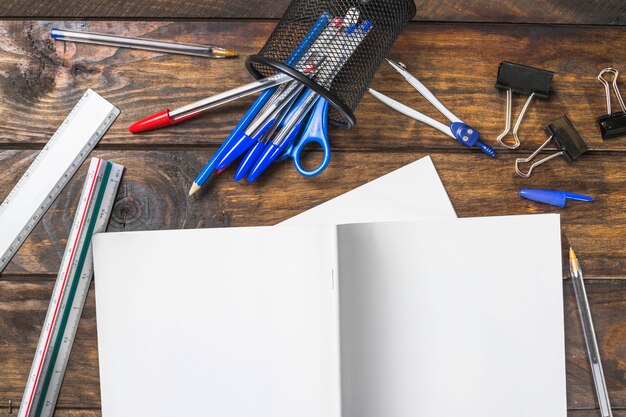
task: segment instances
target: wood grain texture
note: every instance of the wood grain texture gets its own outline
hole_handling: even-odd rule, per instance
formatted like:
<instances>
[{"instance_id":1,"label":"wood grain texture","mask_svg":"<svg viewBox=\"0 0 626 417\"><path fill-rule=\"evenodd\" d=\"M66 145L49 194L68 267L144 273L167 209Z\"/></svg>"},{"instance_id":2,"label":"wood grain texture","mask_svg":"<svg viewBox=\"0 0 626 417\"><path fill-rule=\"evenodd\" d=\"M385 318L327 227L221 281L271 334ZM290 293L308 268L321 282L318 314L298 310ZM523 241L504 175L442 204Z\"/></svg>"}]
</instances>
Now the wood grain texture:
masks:
<instances>
[{"instance_id":1,"label":"wood grain texture","mask_svg":"<svg viewBox=\"0 0 626 417\"><path fill-rule=\"evenodd\" d=\"M34 277L26 282L0 281L0 366L0 404L7 407L9 399L13 401L13 405L19 405L52 293L54 282L46 277ZM92 283L73 346L58 402L60 407L87 408L99 407L99 383L94 291Z\"/></svg>"},{"instance_id":2,"label":"wood grain texture","mask_svg":"<svg viewBox=\"0 0 626 417\"><path fill-rule=\"evenodd\" d=\"M0 281L0 367L0 404L6 405L10 399L17 405L20 400L53 284L49 279L32 277L25 282L13 281ZM601 280L587 284L587 290L595 323L608 388L613 406L617 409L626 409L626 323L622 320L626 313L626 280ZM97 351L96 340L94 290L90 291L59 398L59 408L97 408L100 404ZM564 281L567 388L569 410L597 408L592 380L586 355L574 294L570 280Z\"/></svg>"},{"instance_id":3,"label":"wood grain texture","mask_svg":"<svg viewBox=\"0 0 626 417\"><path fill-rule=\"evenodd\" d=\"M85 90L91 87L119 107L123 112L100 145L109 148L130 147L147 148L212 146L221 143L252 102L252 97L230 103L177 126L134 135L126 131L129 124L168 106L174 108L252 81L244 67L244 59L212 60L73 43L53 42L48 38L53 22L0 22L0 33L6 40L0 47L0 113L18 116L0 119L0 148L43 146ZM613 47L626 42L626 28L587 27L583 28L531 25L411 24L399 38L389 56L406 64L453 112L481 132L484 140L497 148L495 139L504 127L505 94L494 87L499 61L508 60L556 71L551 100L535 100L521 128L522 146L515 154L527 156L545 140L544 126L563 114L568 115L593 151L626 151L626 138L602 141L595 118L606 112L603 88L595 78L600 69L626 62L626 49ZM357 126L350 130L335 129L330 132L333 147L338 150L415 151L464 151L463 147L434 129L395 112L367 94L357 109ZM270 22L174 22L87 22L67 22L60 25L69 27L189 42L204 42L209 39L237 50L244 56L257 52L273 28ZM444 118L388 65L383 65L371 83L372 87L439 120ZM515 95L514 112L516 118L526 98Z\"/></svg>"},{"instance_id":4,"label":"wood grain texture","mask_svg":"<svg viewBox=\"0 0 626 417\"><path fill-rule=\"evenodd\" d=\"M491 145L504 124L504 94L494 88L497 66L502 59L557 71L550 101L536 101L522 127L522 149L518 152L502 151L496 161L466 149L432 130L386 108L371 97L365 96L357 111L358 127L348 131L332 130L333 160L326 173L315 179L302 179L289 163L278 165L256 184L233 183L231 171L214 180L198 195L188 199L187 191L195 175L252 102L249 97L176 127L133 136L125 130L130 123L167 105L178 106L250 81L242 59L223 61L49 41L49 29L54 26L198 43L212 42L240 51L242 58L260 50L276 21L234 20L226 21L88 21L84 22L0 21L0 94L0 202L7 194L85 90L92 87L122 110L121 116L93 154L127 166L108 230L146 230L261 225L274 224L430 153L459 217L554 212L561 214L564 247L571 241L589 280L588 289L615 416L626 417L626 194L626 138L603 142L594 119L605 111L603 92L594 75L608 65L623 69L626 51L616 46L626 42L626 27L554 26L526 24L411 23L396 42L389 58L404 62L448 107L480 131ZM86 172L84 165L0 277L0 417L8 417L8 400L18 405ZM281 15L287 2L221 1L172 2L163 0L124 2L120 0L81 2L74 0L32 1L0 0L0 16L95 16L211 18L275 18ZM418 1L418 19L495 22L624 24L626 4L610 0L501 1L495 2L465 0L436 2ZM100 417L94 299L91 291L55 416L68 417ZM568 279L564 281L568 403L570 417L596 417L598 411L571 283ZM527 155L545 140L542 126L566 112L593 150L570 166L560 159L543 166L527 181L514 175L513 159ZM443 118L389 67L380 68L371 86L438 119ZM592 194L597 200L593 203L570 202L564 210L523 200L516 195L520 188L553 188ZM524 98L516 96L514 111L519 112Z\"/></svg>"},{"instance_id":5,"label":"wood grain texture","mask_svg":"<svg viewBox=\"0 0 626 417\"><path fill-rule=\"evenodd\" d=\"M305 179L296 174L291 163L278 164L256 183L237 183L232 180L233 171L227 171L196 196L189 198L187 192L197 172L204 164L211 150L174 151L96 151L94 155L123 164L126 168L108 231L174 229L185 228L272 225L424 156L420 153L335 152L331 164L325 173L312 179ZM622 191L626 180L626 155L592 155L577 162L576 170L561 160L544 165L528 181L518 177L513 170L513 155L507 155L494 161L478 153L463 152L431 155L459 217L555 212L560 213L564 235L576 249L588 277L626 277L626 194ZM6 269L5 274L55 274L58 269L88 165L84 164ZM563 209L532 202L520 198L517 193L521 187L574 190L593 195L597 199L594 203L571 202ZM35 151L0 151L0 200L7 194L35 156Z\"/></svg>"},{"instance_id":6,"label":"wood grain texture","mask_svg":"<svg viewBox=\"0 0 626 417\"><path fill-rule=\"evenodd\" d=\"M166 19L171 18L198 19L231 19L235 18L278 19L282 16L290 1L286 0L267 1L263 0L198 0L194 1L156 0L92 0L88 2L77 0L34 0L26 2L22 0L0 0L0 17L41 18L131 18L139 19L154 18ZM506 0L502 1L480 0L415 0L417 12L414 20L425 21L446 21L461 22L465 21L494 22L621 25L626 24L626 5L622 2L614 0Z\"/></svg>"}]
</instances>

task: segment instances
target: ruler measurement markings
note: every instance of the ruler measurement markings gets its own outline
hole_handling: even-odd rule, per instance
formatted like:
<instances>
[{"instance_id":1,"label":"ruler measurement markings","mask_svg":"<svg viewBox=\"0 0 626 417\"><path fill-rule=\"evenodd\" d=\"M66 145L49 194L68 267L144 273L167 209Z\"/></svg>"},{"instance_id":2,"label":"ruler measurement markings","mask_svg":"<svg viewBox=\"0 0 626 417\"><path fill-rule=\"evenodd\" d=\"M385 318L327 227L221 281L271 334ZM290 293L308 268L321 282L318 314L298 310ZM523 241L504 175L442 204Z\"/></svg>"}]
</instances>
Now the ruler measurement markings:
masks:
<instances>
[{"instance_id":1,"label":"ruler measurement markings","mask_svg":"<svg viewBox=\"0 0 626 417\"><path fill-rule=\"evenodd\" d=\"M85 263L91 242L91 237L94 231L96 225L94 216L98 214L106 188L112 165L109 161L104 168L104 172L102 176L100 189L97 193L94 188L98 179L97 173L94 182L90 191L90 198L87 202L85 212L81 221L80 231L86 227L86 232L79 234L73 249L74 255L80 243L80 248L71 269L67 271L68 277L74 275L73 279L69 282L69 286L67 294L66 304L62 311L59 323L59 328L50 352L50 360L47 366L41 390L44 397L50 391L50 382L54 372L50 371L54 369L59 353L61 340L64 335L63 330L67 324L71 310L67 308L67 304L72 305L78 286L80 274ZM40 416L42 409L47 402L40 399L34 415ZM90 210L91 198L95 195L96 199ZM100 171L100 161L95 172ZM58 396L58 391L54 393L54 397ZM86 216L91 213L89 218ZM58 387L60 390L60 383Z\"/></svg>"},{"instance_id":2,"label":"ruler measurement markings","mask_svg":"<svg viewBox=\"0 0 626 417\"><path fill-rule=\"evenodd\" d=\"M91 281L90 279L93 275L92 250L90 242L82 247L84 251L86 247L86 257L83 264L77 266L79 268L75 274L76 291L75 292L73 306L68 316L68 320L64 329L65 335L63 342L60 346L59 358L56 362L55 366L53 379L51 383L52 388L48 389L46 399L45 406L50 408L45 409L43 415L48 416L52 415L61 384L61 378L65 370L71 352L71 348L79 323L83 308ZM104 189L103 197L104 201L109 203L102 203L98 209L93 211L93 216L90 221L95 224L94 230L101 231L105 231L116 194L122 170L112 170L109 176L112 186ZM93 233L88 232L85 238L91 240ZM83 270L82 274L78 274L78 270Z\"/></svg>"},{"instance_id":3,"label":"ruler measurement markings","mask_svg":"<svg viewBox=\"0 0 626 417\"><path fill-rule=\"evenodd\" d=\"M82 164L87 156L118 115L120 111L90 89L88 90L73 109L6 198L0 207L0 259L0 271L4 268L44 214ZM33 199L39 201L35 207ZM28 210L33 214L26 217ZM16 218L20 221L7 221ZM6 241L15 235L12 241ZM32 207L25 210L23 206ZM86 142L82 139L87 135Z\"/></svg>"},{"instance_id":4,"label":"ruler measurement markings","mask_svg":"<svg viewBox=\"0 0 626 417\"><path fill-rule=\"evenodd\" d=\"M52 417L67 363L93 273L92 254L90 246L92 233L105 230L114 200L123 170L122 166L94 158L89 167L64 254L48 308L18 414L21 417ZM119 114L119 110L92 90L87 90L30 165L0 206L0 273L8 263L77 171Z\"/></svg>"},{"instance_id":5,"label":"ruler measurement markings","mask_svg":"<svg viewBox=\"0 0 626 417\"><path fill-rule=\"evenodd\" d=\"M48 331L42 351L41 358L36 358L37 366L37 371L34 380L34 385L36 386L40 378L45 359L45 353L47 353L48 347L53 331L50 331L54 328L62 298L69 274L69 267L73 259L78 241L80 230L88 210L88 203L91 198L91 193L97 180L97 172L100 166L100 160L94 170L96 171L92 179L89 191L87 197L87 205L84 206L84 212L77 218L81 219L78 227L75 231L75 236L70 236L71 240L67 243L73 245L66 265L60 270L62 278L58 293L51 304L53 308L53 316L47 327ZM28 417L35 394L36 390L33 390L28 401L25 415Z\"/></svg>"},{"instance_id":6,"label":"ruler measurement markings","mask_svg":"<svg viewBox=\"0 0 626 417\"><path fill-rule=\"evenodd\" d=\"M67 364L93 274L91 239L94 233L105 231L121 178L123 167L110 162L99 163L97 157L92 160L71 229L62 264L55 286L38 347L18 415L18 417L52 417ZM53 313L53 304L57 304L58 316L50 317ZM58 291L64 281L63 291ZM47 347L43 340L50 340Z\"/></svg>"}]
</instances>

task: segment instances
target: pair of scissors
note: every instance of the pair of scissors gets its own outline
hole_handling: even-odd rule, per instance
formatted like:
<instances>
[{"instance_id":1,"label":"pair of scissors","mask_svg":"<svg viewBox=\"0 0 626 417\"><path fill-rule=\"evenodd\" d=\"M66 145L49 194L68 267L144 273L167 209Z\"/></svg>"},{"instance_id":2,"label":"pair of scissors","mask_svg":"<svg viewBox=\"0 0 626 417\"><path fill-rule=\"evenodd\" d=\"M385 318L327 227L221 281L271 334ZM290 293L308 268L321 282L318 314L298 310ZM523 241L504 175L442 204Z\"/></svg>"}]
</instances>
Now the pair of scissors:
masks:
<instances>
[{"instance_id":1,"label":"pair of scissors","mask_svg":"<svg viewBox=\"0 0 626 417\"><path fill-rule=\"evenodd\" d=\"M291 144L278 160L284 160L288 158L292 158L296 169L299 174L306 177L313 177L323 172L330 163L331 153L327 130L328 102L325 98L319 97L313 109L307 124L297 144ZM305 169L301 162L301 157L303 149L314 143L318 144L321 148L323 153L322 161L316 168L309 170Z\"/></svg>"}]
</instances>

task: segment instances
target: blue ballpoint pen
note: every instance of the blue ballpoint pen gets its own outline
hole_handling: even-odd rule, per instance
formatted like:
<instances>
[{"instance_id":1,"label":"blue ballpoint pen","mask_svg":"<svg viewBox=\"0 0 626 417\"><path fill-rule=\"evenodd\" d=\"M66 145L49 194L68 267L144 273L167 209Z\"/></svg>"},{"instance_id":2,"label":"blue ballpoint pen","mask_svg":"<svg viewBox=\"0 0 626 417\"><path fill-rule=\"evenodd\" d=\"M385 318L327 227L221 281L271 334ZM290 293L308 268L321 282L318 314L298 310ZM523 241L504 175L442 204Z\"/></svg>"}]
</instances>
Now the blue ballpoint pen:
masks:
<instances>
[{"instance_id":1,"label":"blue ballpoint pen","mask_svg":"<svg viewBox=\"0 0 626 417\"><path fill-rule=\"evenodd\" d=\"M258 142L264 135L278 120L282 111L304 89L304 85L292 80L280 93L279 96L258 115L238 138L233 139L227 149L222 152L216 164L215 168L218 172L223 170L228 167L231 163L245 152L254 144Z\"/></svg>"},{"instance_id":2,"label":"blue ballpoint pen","mask_svg":"<svg viewBox=\"0 0 626 417\"><path fill-rule=\"evenodd\" d=\"M259 96L233 130L200 172L195 179L189 191L190 196L197 192L204 184L215 170L215 166L222 153L226 150L233 139L240 136L248 125L271 97L278 87L276 87L265 91ZM331 15L325 11L311 28L286 62L286 64L291 66L295 65L306 52L314 41L321 33L331 19Z\"/></svg>"},{"instance_id":3,"label":"blue ballpoint pen","mask_svg":"<svg viewBox=\"0 0 626 417\"><path fill-rule=\"evenodd\" d=\"M310 89L307 89L292 107L289 112L286 118L285 124L274 139L263 151L254 164L247 178L249 182L253 182L264 170L288 148L295 139L302 127L306 116L316 102L319 95ZM340 60L335 62L331 62L329 67L322 68L318 82L322 85L328 85L333 76L343 63Z\"/></svg>"},{"instance_id":4,"label":"blue ballpoint pen","mask_svg":"<svg viewBox=\"0 0 626 417\"><path fill-rule=\"evenodd\" d=\"M334 18L313 43L307 52L296 65L296 69L312 77L326 58L324 53L326 49L332 46L345 23L353 24L352 22L358 20L358 11L351 9L346 15L345 19L338 17ZM234 140L231 141L227 149L223 151L216 165L216 170L220 172L225 169L235 160L259 143L259 139L263 136L256 135L253 137L247 132ZM275 120L279 118L280 114L279 110L273 110L274 114L271 120ZM276 98L277 92L271 100L280 100L285 97L280 96ZM243 158L249 160L250 156Z\"/></svg>"},{"instance_id":5,"label":"blue ballpoint pen","mask_svg":"<svg viewBox=\"0 0 626 417\"><path fill-rule=\"evenodd\" d=\"M271 131L266 133L264 137L250 148L240 162L234 177L235 181L239 181L248 174L258 159L263 153L269 144L270 140L273 135L275 130L280 127L282 130L287 114L286 110L281 116L281 122L277 123ZM337 33L336 33L344 24L351 25L358 20L358 14L354 12L348 11L345 19L337 18L333 19L333 20L320 36L320 38L326 34L329 43L334 39ZM327 45L320 45L320 47L324 47Z\"/></svg>"},{"instance_id":6,"label":"blue ballpoint pen","mask_svg":"<svg viewBox=\"0 0 626 417\"><path fill-rule=\"evenodd\" d=\"M312 89L307 89L299 100L293 107L288 115L284 126L270 144L265 148L252 168L247 178L249 182L253 182L275 160L285 151L289 148L302 128L306 116L315 104L319 96ZM358 29L356 24L351 24L343 34L346 48L342 57L337 60L328 62L328 65L321 69L318 75L318 83L328 88L332 82L334 77L347 61L365 37L371 28L372 24L368 21L364 21ZM348 39L353 36L353 41Z\"/></svg>"},{"instance_id":7,"label":"blue ballpoint pen","mask_svg":"<svg viewBox=\"0 0 626 417\"><path fill-rule=\"evenodd\" d=\"M336 38L342 28L348 28L353 26L358 22L359 14L358 9L351 9L346 13L345 18L337 17L333 19L329 25L325 29L309 51L311 55L318 52L323 52ZM266 133L264 137L259 141L253 144L248 150L246 154L242 159L237 169L234 177L235 181L239 181L248 174L257 160L263 153L267 147L275 129L279 127L282 129L284 126L285 117L288 112L284 112L281 116L282 123L277 123L271 131ZM310 55L302 58L304 62Z\"/></svg>"},{"instance_id":8,"label":"blue ballpoint pen","mask_svg":"<svg viewBox=\"0 0 626 417\"><path fill-rule=\"evenodd\" d=\"M285 125L279 132L276 138L265 148L260 156L255 162L247 178L248 182L253 182L279 155L295 140L301 129L307 114L316 102L317 95L313 90L307 89L300 99L291 109L286 119Z\"/></svg>"},{"instance_id":9,"label":"blue ballpoint pen","mask_svg":"<svg viewBox=\"0 0 626 417\"><path fill-rule=\"evenodd\" d=\"M235 181L239 181L246 176L256 161L266 148L277 129L283 128L288 114L292 104L296 101L297 97L294 97L291 102L285 108L275 124L264 133L263 137L252 146L245 155L237 168L234 177Z\"/></svg>"}]
</instances>

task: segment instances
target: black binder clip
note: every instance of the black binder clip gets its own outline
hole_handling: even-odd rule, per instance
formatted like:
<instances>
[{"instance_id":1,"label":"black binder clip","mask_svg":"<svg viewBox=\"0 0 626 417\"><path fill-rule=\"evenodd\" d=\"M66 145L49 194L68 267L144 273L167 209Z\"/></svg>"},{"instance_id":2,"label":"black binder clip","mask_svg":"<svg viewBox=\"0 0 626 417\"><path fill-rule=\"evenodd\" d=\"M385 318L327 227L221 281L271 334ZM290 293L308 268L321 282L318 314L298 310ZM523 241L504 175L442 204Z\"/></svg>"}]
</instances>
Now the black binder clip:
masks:
<instances>
[{"instance_id":1,"label":"black binder clip","mask_svg":"<svg viewBox=\"0 0 626 417\"><path fill-rule=\"evenodd\" d=\"M607 114L596 118L600 127L602 138L606 140L619 137L626 135L626 107L617 85L617 80L619 75L619 71L613 68L606 68L600 72L597 78L604 86L607 106ZM610 85L608 81L603 76L607 73L613 74L613 79L611 83L616 97L622 110L617 112L612 113Z\"/></svg>"},{"instance_id":2,"label":"black binder clip","mask_svg":"<svg viewBox=\"0 0 626 417\"><path fill-rule=\"evenodd\" d=\"M588 150L588 146L565 114L548 125L544 131L550 136L540 147L527 158L518 158L515 162L515 169L517 174L525 178L530 177L532 170L536 167L558 156L562 156L569 163L576 159ZM532 164L526 174L519 169L519 163L530 163L538 154L550 141L553 141L558 152L542 159Z\"/></svg>"},{"instance_id":3,"label":"black binder clip","mask_svg":"<svg viewBox=\"0 0 626 417\"><path fill-rule=\"evenodd\" d=\"M551 89L551 85L554 73L550 71L504 61L506 62L500 62L496 84L496 88L506 90L507 97L506 112L506 122L504 131L497 138L498 143L503 146L510 149L517 149L520 145L520 140L518 134L521 123L530 104L534 98L548 99ZM513 130L514 144L510 145L506 144L503 140L511 130L512 104L512 93L515 93L529 96L516 122Z\"/></svg>"}]
</instances>

